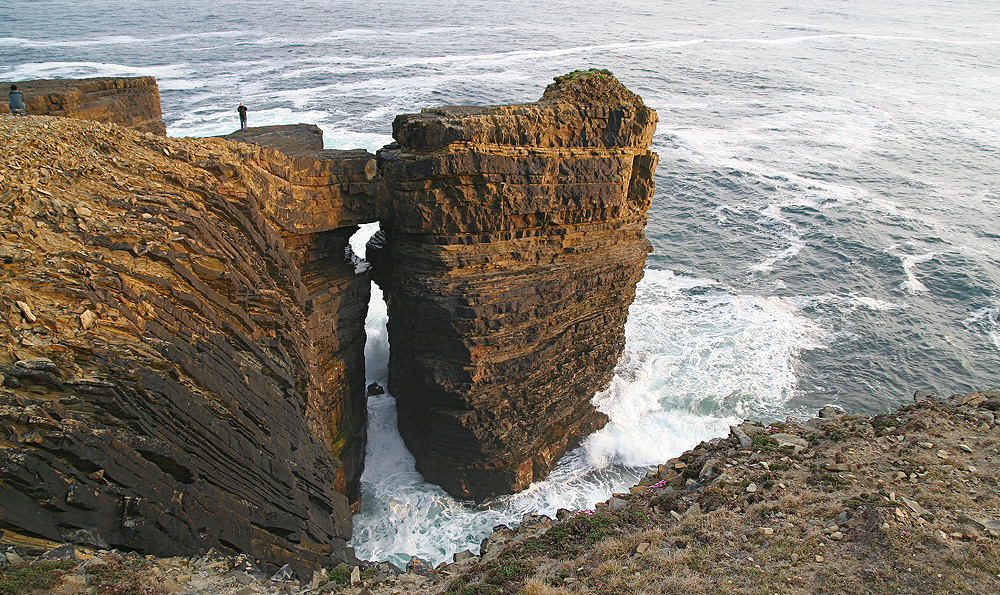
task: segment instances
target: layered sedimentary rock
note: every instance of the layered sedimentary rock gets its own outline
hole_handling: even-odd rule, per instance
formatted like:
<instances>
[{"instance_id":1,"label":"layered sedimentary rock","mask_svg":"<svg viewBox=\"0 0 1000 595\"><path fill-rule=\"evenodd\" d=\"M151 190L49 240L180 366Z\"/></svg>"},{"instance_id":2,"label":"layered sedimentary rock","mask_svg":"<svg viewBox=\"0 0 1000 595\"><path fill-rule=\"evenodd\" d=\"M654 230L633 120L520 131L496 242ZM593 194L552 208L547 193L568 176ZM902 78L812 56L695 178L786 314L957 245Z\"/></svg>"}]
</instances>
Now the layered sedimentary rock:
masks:
<instances>
[{"instance_id":1,"label":"layered sedimentary rock","mask_svg":"<svg viewBox=\"0 0 1000 595\"><path fill-rule=\"evenodd\" d=\"M163 135L166 129L162 116L158 87L154 76L139 77L112 77L81 79L52 79L1 83L5 94L11 84L16 84L23 93L27 115L49 115L120 124L136 130ZM3 101L0 107L0 113L10 114L7 102Z\"/></svg>"},{"instance_id":2,"label":"layered sedimentary rock","mask_svg":"<svg viewBox=\"0 0 1000 595\"><path fill-rule=\"evenodd\" d=\"M4 354L0 371L0 529L32 536L174 556L212 547L246 552L270 562L314 566L350 555L345 546L351 530L349 496L356 498L364 445L363 325L370 285L344 250L356 222L372 218L372 156L362 152L334 153L304 149L293 156L268 147L210 139L171 139L99 123L7 116L0 121L0 223L2 230L0 300Z\"/></svg>"},{"instance_id":3,"label":"layered sedimentary rock","mask_svg":"<svg viewBox=\"0 0 1000 595\"><path fill-rule=\"evenodd\" d=\"M222 139L170 139L149 133L162 131L154 80L22 82L30 112L115 121L147 132L70 119L0 116L0 264L0 342L0 529L36 537L175 556L212 547L249 553L270 562L310 566L348 557L351 505L357 503L365 446L364 325L370 279L350 253L347 240L361 222L383 221L383 242L370 250L390 311L390 388L398 400L401 431L425 476L459 496L480 499L520 489L547 474L561 453L607 420L589 401L609 380L624 343L624 320L649 247L643 232L657 157L648 150L657 116L607 73L593 71L562 78L536 103L485 108L445 107L399 117L393 126L397 144L380 152L323 150L320 129L307 125L250 129Z\"/></svg>"},{"instance_id":4,"label":"layered sedimentary rock","mask_svg":"<svg viewBox=\"0 0 1000 595\"><path fill-rule=\"evenodd\" d=\"M624 345L624 324L649 247L644 231L657 156L649 151L657 115L606 72L592 71L559 78L537 103L484 108L444 107L397 117L392 130L397 143L379 153L382 184L377 212L385 234L369 249L389 307L390 391L397 399L400 431L426 479L461 497L480 499L516 491L547 475L559 456L607 419L591 405L592 396L607 385Z\"/></svg>"}]
</instances>

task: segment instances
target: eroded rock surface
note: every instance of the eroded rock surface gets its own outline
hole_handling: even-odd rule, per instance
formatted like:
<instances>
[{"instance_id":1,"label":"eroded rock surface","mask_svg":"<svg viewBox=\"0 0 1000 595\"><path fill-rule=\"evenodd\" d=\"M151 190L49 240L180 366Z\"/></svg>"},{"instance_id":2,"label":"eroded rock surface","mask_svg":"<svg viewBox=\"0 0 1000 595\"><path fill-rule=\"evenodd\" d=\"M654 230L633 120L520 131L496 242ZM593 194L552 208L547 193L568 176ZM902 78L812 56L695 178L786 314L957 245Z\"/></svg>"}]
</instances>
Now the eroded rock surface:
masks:
<instances>
[{"instance_id":1,"label":"eroded rock surface","mask_svg":"<svg viewBox=\"0 0 1000 595\"><path fill-rule=\"evenodd\" d=\"M136 130L164 135L167 127L163 121L158 87L154 76L139 77L109 77L82 79L58 79L5 82L1 86L5 94L11 84L16 84L23 93L27 114L32 115L47 115L120 124ZM4 100L0 106L0 113L10 114L8 103Z\"/></svg>"},{"instance_id":2,"label":"eroded rock surface","mask_svg":"<svg viewBox=\"0 0 1000 595\"><path fill-rule=\"evenodd\" d=\"M5 353L0 364L0 521L8 534L171 556L214 548L301 567L353 559L346 546L365 453L364 325L370 279L349 252L348 239L360 223L382 220L385 233L370 251L390 303L391 389L399 401L400 428L426 477L462 497L483 498L520 489L547 474L560 454L607 420L589 404L594 393L606 385L623 346L625 317L649 247L643 232L657 157L648 150L657 116L609 75L592 72L561 79L538 103L485 108L443 107L396 119L396 144L381 152L323 150L321 130L309 125L258 128L215 139L172 139L105 124L31 115L44 112L30 103L49 82L48 113L118 122L148 131L159 117L159 99L133 111L155 80L24 82L28 117L0 116L1 312Z\"/></svg>"},{"instance_id":3,"label":"eroded rock surface","mask_svg":"<svg viewBox=\"0 0 1000 595\"><path fill-rule=\"evenodd\" d=\"M0 116L0 226L3 230L0 311L5 362L0 369L0 497L3 527L29 535L169 555L213 547L244 552L271 562L311 566L351 557L344 544L351 534L349 496L356 499L365 441L363 326L370 285L345 252L358 213L368 208L354 203L368 188L371 156L321 160L289 156L272 148L213 139L170 139L98 123L49 118Z\"/></svg>"},{"instance_id":4,"label":"eroded rock surface","mask_svg":"<svg viewBox=\"0 0 1000 595\"><path fill-rule=\"evenodd\" d=\"M556 80L539 103L482 108L449 106L397 117L392 129L398 144L378 153L385 186L376 211L385 233L369 247L376 278L387 292L391 349L389 391L397 398L399 428L424 477L459 497L482 499L519 490L547 474L561 454L607 421L590 403L594 393L606 387L624 345L624 323L650 247L644 232L657 156L649 150L657 114L609 74L593 71Z\"/></svg>"}]
</instances>

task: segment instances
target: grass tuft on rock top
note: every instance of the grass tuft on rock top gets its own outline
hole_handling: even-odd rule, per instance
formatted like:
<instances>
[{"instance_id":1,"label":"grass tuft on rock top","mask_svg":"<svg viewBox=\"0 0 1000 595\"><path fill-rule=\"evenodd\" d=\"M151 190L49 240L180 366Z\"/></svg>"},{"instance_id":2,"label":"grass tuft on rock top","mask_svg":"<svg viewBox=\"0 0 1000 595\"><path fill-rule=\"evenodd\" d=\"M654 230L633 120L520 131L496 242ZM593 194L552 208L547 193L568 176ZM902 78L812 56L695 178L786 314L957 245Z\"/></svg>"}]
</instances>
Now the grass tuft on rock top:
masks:
<instances>
[{"instance_id":1,"label":"grass tuft on rock top","mask_svg":"<svg viewBox=\"0 0 1000 595\"><path fill-rule=\"evenodd\" d=\"M567 74L554 77L554 82L559 83L592 77L601 78L612 77L613 73L607 69L602 69L590 68L592 69L579 70L575 70Z\"/></svg>"}]
</instances>

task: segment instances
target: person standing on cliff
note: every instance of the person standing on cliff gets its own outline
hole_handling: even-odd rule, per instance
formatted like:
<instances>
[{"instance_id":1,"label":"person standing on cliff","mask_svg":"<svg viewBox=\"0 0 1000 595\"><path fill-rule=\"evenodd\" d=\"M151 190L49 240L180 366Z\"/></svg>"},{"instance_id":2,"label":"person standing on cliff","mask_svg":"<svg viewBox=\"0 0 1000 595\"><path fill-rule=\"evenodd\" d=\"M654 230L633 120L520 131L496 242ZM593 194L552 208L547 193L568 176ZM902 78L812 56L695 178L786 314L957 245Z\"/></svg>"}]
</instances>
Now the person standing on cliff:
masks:
<instances>
[{"instance_id":1,"label":"person standing on cliff","mask_svg":"<svg viewBox=\"0 0 1000 595\"><path fill-rule=\"evenodd\" d=\"M242 101L237 109L240 119L241 130L247 130L247 112L248 110Z\"/></svg>"},{"instance_id":2,"label":"person standing on cliff","mask_svg":"<svg viewBox=\"0 0 1000 595\"><path fill-rule=\"evenodd\" d=\"M9 109L13 115L26 115L26 110L23 98L23 93L18 89L16 85L11 85L9 95Z\"/></svg>"}]
</instances>

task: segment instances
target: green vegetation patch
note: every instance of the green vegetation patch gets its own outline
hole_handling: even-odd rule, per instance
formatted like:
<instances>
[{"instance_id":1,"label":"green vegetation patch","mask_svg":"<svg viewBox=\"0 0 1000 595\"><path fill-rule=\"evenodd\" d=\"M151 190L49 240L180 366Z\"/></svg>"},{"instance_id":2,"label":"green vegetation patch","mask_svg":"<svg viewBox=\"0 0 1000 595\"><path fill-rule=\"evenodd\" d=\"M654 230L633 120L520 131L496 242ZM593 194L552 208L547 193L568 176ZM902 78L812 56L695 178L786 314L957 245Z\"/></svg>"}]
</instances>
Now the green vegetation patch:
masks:
<instances>
[{"instance_id":1,"label":"green vegetation patch","mask_svg":"<svg viewBox=\"0 0 1000 595\"><path fill-rule=\"evenodd\" d=\"M773 450L779 446L778 440L765 434L758 434L752 438L753 445L758 447L761 451L768 452Z\"/></svg>"},{"instance_id":2,"label":"green vegetation patch","mask_svg":"<svg viewBox=\"0 0 1000 595\"><path fill-rule=\"evenodd\" d=\"M352 567L344 563L340 563L329 572L329 580L338 584L349 584L352 570Z\"/></svg>"},{"instance_id":3,"label":"green vegetation patch","mask_svg":"<svg viewBox=\"0 0 1000 595\"><path fill-rule=\"evenodd\" d=\"M0 568L0 595L20 595L30 593L34 591L42 591L50 589L60 582L63 575L76 565L76 560L43 560L34 562L15 564Z\"/></svg>"},{"instance_id":4,"label":"green vegetation patch","mask_svg":"<svg viewBox=\"0 0 1000 595\"><path fill-rule=\"evenodd\" d=\"M592 69L576 70L564 75L554 77L554 82L559 83L593 77L596 78L603 78L613 76L613 73L607 69L600 69L590 68Z\"/></svg>"}]
</instances>

